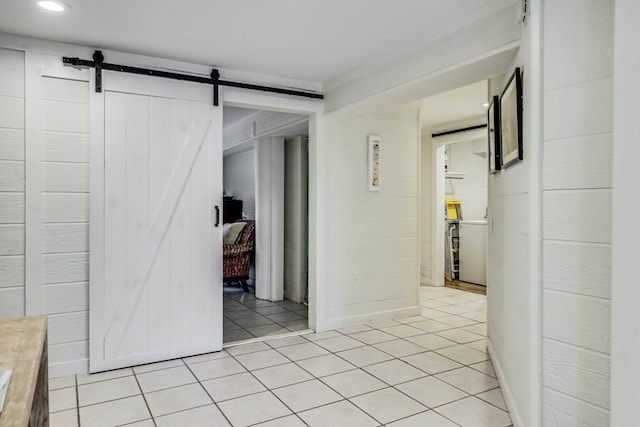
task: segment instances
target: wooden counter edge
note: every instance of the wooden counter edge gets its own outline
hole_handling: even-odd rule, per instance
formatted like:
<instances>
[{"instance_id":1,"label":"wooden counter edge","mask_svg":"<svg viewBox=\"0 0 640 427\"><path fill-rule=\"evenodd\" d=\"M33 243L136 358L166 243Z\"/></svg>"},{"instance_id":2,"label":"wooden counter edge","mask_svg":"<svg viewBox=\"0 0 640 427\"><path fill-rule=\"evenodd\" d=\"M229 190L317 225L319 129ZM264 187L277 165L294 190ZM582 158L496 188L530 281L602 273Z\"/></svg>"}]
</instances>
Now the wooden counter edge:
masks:
<instances>
[{"instance_id":1,"label":"wooden counter edge","mask_svg":"<svg viewBox=\"0 0 640 427\"><path fill-rule=\"evenodd\" d=\"M0 367L12 369L12 374L3 410L0 414L0 427L41 426L48 426L48 394L47 339L47 316L43 315L33 316L0 320Z\"/></svg>"}]
</instances>

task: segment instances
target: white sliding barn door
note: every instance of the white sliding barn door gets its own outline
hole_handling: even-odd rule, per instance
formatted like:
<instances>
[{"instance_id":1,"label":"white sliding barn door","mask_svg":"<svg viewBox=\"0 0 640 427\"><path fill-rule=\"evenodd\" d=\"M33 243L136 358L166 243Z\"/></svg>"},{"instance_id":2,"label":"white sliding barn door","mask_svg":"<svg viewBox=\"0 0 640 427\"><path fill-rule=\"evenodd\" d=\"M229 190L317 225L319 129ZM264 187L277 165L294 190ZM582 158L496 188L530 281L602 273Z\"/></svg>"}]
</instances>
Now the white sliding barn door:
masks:
<instances>
[{"instance_id":1,"label":"white sliding barn door","mask_svg":"<svg viewBox=\"0 0 640 427\"><path fill-rule=\"evenodd\" d=\"M94 129L97 135L103 135L101 151L92 155L98 169L91 175L100 179L100 154L103 153L103 183L92 181L92 187L103 195L93 196L91 208L100 210L92 213L92 254L90 371L94 372L218 350L222 349L222 225L216 227L215 205L222 205L222 137L221 108L212 106L210 88L201 85L113 73L106 73L104 94L93 94L95 113L104 117L104 129ZM99 127L99 117L94 116L94 124Z\"/></svg>"}]
</instances>

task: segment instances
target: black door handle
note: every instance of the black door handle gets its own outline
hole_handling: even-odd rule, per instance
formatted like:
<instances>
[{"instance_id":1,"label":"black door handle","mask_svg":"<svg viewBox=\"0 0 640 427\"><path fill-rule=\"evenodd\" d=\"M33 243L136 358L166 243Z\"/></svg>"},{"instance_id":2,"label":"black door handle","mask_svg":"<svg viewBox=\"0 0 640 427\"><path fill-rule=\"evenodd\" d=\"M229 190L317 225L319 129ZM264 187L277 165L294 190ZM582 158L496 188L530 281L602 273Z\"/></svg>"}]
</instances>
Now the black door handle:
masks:
<instances>
[{"instance_id":1,"label":"black door handle","mask_svg":"<svg viewBox=\"0 0 640 427\"><path fill-rule=\"evenodd\" d=\"M220 209L218 205L216 205L215 208L215 227L218 227L220 223Z\"/></svg>"}]
</instances>

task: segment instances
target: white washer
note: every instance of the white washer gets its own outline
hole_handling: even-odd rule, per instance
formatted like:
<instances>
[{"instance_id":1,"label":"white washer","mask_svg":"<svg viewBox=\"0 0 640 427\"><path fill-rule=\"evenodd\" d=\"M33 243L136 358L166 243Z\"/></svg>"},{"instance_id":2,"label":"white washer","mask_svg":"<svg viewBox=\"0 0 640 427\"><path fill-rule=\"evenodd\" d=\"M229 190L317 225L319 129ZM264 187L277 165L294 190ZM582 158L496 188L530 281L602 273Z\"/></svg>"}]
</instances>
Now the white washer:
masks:
<instances>
[{"instance_id":1,"label":"white washer","mask_svg":"<svg viewBox=\"0 0 640 427\"><path fill-rule=\"evenodd\" d=\"M487 225L486 220L463 220L459 222L459 277L461 281L478 284L486 286L486 265Z\"/></svg>"}]
</instances>

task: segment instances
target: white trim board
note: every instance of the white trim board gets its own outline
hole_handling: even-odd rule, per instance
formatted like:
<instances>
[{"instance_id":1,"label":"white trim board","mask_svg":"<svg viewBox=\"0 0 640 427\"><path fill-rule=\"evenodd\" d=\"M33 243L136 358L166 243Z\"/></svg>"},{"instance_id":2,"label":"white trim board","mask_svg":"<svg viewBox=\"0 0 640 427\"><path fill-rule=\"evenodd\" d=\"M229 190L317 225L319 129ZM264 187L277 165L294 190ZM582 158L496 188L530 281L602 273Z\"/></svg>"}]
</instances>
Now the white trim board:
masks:
<instances>
[{"instance_id":1,"label":"white trim board","mask_svg":"<svg viewBox=\"0 0 640 427\"><path fill-rule=\"evenodd\" d=\"M640 298L640 289L637 284L637 246L640 235L640 200L637 189L640 148L637 143L639 132L637 119L640 108L637 101L640 90L640 83L636 77L640 68L636 45L640 32L637 22L640 17L640 4L635 0L615 0L614 55L614 89L613 106L614 112L612 234L612 270L611 370L611 426L640 426L640 389L637 382L640 377L640 336L637 332L639 322L637 305Z\"/></svg>"},{"instance_id":2,"label":"white trim board","mask_svg":"<svg viewBox=\"0 0 640 427\"><path fill-rule=\"evenodd\" d=\"M525 425L523 422L509 386L505 379L504 371L495 351L491 340L487 337L487 349L492 363L506 404L514 427L524 427Z\"/></svg>"},{"instance_id":3,"label":"white trim board","mask_svg":"<svg viewBox=\"0 0 640 427\"><path fill-rule=\"evenodd\" d=\"M317 332L320 332L348 327L362 325L367 323L387 321L420 315L422 309L419 305L414 307L404 308L361 315L332 319L323 324L318 328Z\"/></svg>"},{"instance_id":4,"label":"white trim board","mask_svg":"<svg viewBox=\"0 0 640 427\"><path fill-rule=\"evenodd\" d=\"M305 329L303 330L290 332L285 334L259 337L238 341L223 344L223 349L235 347L242 345L262 342L266 342L272 340L285 338L297 336L301 336L314 333L314 331L310 329Z\"/></svg>"},{"instance_id":5,"label":"white trim board","mask_svg":"<svg viewBox=\"0 0 640 427\"><path fill-rule=\"evenodd\" d=\"M318 211L325 205L324 186L326 179L326 163L324 150L320 149L324 144L325 133L324 104L317 101L275 96L257 92L239 90L232 88L223 88L221 91L225 106L229 106L268 110L298 114L307 114L309 118L308 162L308 222L308 264L309 301L308 328L315 330L318 325L322 325L326 316L324 308L325 292L323 285L325 278L324 265L325 267L324 239L318 237L326 235L326 223L324 213Z\"/></svg>"},{"instance_id":6,"label":"white trim board","mask_svg":"<svg viewBox=\"0 0 640 427\"><path fill-rule=\"evenodd\" d=\"M85 374L89 373L89 363L88 359L73 360L68 362L50 363L48 369L49 378L51 379L76 374Z\"/></svg>"},{"instance_id":7,"label":"white trim board","mask_svg":"<svg viewBox=\"0 0 640 427\"><path fill-rule=\"evenodd\" d=\"M421 286L442 287L444 285L436 285L432 279L427 277L421 277L420 283L420 287Z\"/></svg>"}]
</instances>

